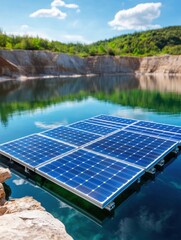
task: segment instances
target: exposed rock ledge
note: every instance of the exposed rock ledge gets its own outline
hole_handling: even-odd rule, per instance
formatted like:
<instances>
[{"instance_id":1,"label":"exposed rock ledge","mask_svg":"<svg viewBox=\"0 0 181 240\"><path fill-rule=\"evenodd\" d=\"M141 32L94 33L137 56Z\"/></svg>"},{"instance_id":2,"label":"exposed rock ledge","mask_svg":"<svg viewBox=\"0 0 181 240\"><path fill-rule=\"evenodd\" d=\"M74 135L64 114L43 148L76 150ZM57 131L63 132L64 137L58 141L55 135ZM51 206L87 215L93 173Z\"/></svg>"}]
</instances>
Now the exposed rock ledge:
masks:
<instances>
[{"instance_id":1,"label":"exposed rock ledge","mask_svg":"<svg viewBox=\"0 0 181 240\"><path fill-rule=\"evenodd\" d=\"M0 168L0 181L1 179L0 188L0 231L1 239L12 240L12 239L21 240L73 240L66 232L65 227L58 219L56 219L43 208L40 203L35 200L31 197L25 197L20 199L16 199L9 201L5 201L5 194L2 182L11 177L10 171L7 169Z\"/></svg>"},{"instance_id":2,"label":"exposed rock ledge","mask_svg":"<svg viewBox=\"0 0 181 240\"><path fill-rule=\"evenodd\" d=\"M24 80L28 77L37 76L62 76L79 75L100 74L98 75L107 74L181 74L181 55L175 56L168 55L153 57L146 57L142 58L136 57L100 56L90 57L86 58L82 58L74 56L70 56L66 54L61 54L44 51L9 50L0 50L0 77L16 77Z\"/></svg>"}]
</instances>

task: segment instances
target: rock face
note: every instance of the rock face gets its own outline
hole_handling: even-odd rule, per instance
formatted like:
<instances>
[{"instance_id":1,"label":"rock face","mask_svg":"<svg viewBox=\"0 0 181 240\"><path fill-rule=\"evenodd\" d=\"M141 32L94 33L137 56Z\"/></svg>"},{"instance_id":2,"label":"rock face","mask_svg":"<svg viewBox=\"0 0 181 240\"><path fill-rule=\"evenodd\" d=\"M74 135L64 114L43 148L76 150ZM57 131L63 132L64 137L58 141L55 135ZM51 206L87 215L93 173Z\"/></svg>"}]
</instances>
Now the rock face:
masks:
<instances>
[{"instance_id":1,"label":"rock face","mask_svg":"<svg viewBox=\"0 0 181 240\"><path fill-rule=\"evenodd\" d=\"M21 212L25 210L39 210L43 211L45 210L38 201L35 200L31 197L25 197L18 199L14 199L6 202L6 203L2 206L6 208L6 213L8 214L10 213Z\"/></svg>"},{"instance_id":2,"label":"rock face","mask_svg":"<svg viewBox=\"0 0 181 240\"><path fill-rule=\"evenodd\" d=\"M34 210L28 211L29 210L24 210L24 211L11 214L6 214L0 217L0 227L1 239L12 240L12 239L21 240L71 240L72 238L66 233L64 225L47 212L38 210Z\"/></svg>"},{"instance_id":3,"label":"rock face","mask_svg":"<svg viewBox=\"0 0 181 240\"><path fill-rule=\"evenodd\" d=\"M98 56L96 57L90 57L86 59L85 58L87 74L88 73L99 74L101 75L106 74L121 74L119 73L126 74L133 74L136 72L135 71L139 70L140 60L139 58L131 57L103 56Z\"/></svg>"},{"instance_id":4,"label":"rock face","mask_svg":"<svg viewBox=\"0 0 181 240\"><path fill-rule=\"evenodd\" d=\"M74 56L70 56L66 54L59 54L46 51L38 51L16 50L11 51L7 50L0 50L0 76L26 76L51 75L56 76L68 74L79 74L83 75L90 74L97 74L101 75L106 74L133 74L137 73L144 74L153 74L157 73L166 74L181 74L181 55L175 56L166 55L157 57L149 57L141 58L135 57L101 56L90 57L86 58L82 58Z\"/></svg>"},{"instance_id":5,"label":"rock face","mask_svg":"<svg viewBox=\"0 0 181 240\"><path fill-rule=\"evenodd\" d=\"M138 71L139 73L158 74L181 74L181 55L176 56L164 55L165 56L153 57L148 57L142 58L140 62L140 66Z\"/></svg>"},{"instance_id":6,"label":"rock face","mask_svg":"<svg viewBox=\"0 0 181 240\"><path fill-rule=\"evenodd\" d=\"M10 201L5 201L5 194L4 189L2 183L0 183L0 233L1 239L12 240L12 239L21 240L73 240L67 233L63 224L57 219L47 212L45 210L40 203L35 200L31 197L26 197L19 199L14 199ZM0 168L0 180L3 182L11 176L10 171L7 169Z\"/></svg>"},{"instance_id":7,"label":"rock face","mask_svg":"<svg viewBox=\"0 0 181 240\"><path fill-rule=\"evenodd\" d=\"M29 76L40 75L51 75L70 74L84 74L85 72L85 63L84 59L77 57L71 56L64 54L58 54L50 52L42 51L30 51L18 50L10 51L0 50L0 54L1 58L5 61L7 61L17 68L19 72L19 75ZM0 65L0 74L2 71L1 69L4 69L4 65Z\"/></svg>"}]
</instances>

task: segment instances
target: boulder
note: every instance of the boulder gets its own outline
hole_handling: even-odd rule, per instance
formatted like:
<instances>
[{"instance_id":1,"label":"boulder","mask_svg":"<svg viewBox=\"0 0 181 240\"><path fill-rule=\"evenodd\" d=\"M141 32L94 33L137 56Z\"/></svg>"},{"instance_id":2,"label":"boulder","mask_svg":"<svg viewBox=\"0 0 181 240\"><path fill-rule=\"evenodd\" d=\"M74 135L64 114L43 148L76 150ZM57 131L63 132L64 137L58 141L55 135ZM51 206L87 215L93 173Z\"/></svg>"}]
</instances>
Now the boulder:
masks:
<instances>
[{"instance_id":1,"label":"boulder","mask_svg":"<svg viewBox=\"0 0 181 240\"><path fill-rule=\"evenodd\" d=\"M11 173L9 169L8 168L4 168L0 167L0 183L2 183L8 179L11 178Z\"/></svg>"},{"instance_id":2,"label":"boulder","mask_svg":"<svg viewBox=\"0 0 181 240\"><path fill-rule=\"evenodd\" d=\"M21 240L72 240L72 238L67 234L64 226L60 221L56 219L50 214L44 211L38 210L25 210L27 211L18 212L11 214L6 214L0 217L0 227L1 239L12 240L12 239Z\"/></svg>"}]
</instances>

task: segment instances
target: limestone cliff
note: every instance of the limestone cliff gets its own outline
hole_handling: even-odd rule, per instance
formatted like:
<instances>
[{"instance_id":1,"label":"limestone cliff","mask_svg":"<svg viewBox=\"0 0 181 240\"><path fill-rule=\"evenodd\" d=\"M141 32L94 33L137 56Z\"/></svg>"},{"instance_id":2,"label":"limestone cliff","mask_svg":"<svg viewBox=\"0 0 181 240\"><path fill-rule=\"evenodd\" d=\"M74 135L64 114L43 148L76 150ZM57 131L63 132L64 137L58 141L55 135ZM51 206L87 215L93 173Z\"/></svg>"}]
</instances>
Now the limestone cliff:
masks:
<instances>
[{"instance_id":1,"label":"limestone cliff","mask_svg":"<svg viewBox=\"0 0 181 240\"><path fill-rule=\"evenodd\" d=\"M152 57L148 57L142 58L140 62L140 66L138 71L139 73L148 74L181 74L181 55L174 56L168 55L163 55L165 56Z\"/></svg>"},{"instance_id":2,"label":"limestone cliff","mask_svg":"<svg viewBox=\"0 0 181 240\"><path fill-rule=\"evenodd\" d=\"M103 56L99 56L84 58L62 54L54 53L46 51L37 51L15 50L10 51L8 50L0 50L0 76L8 76L12 77L16 75L17 76L29 76L51 75L55 76L66 75L78 74L82 75L91 74L97 74L101 75L106 74L162 74L181 74L181 55L175 56L166 55L157 57L147 57L143 58L133 57Z\"/></svg>"}]
</instances>

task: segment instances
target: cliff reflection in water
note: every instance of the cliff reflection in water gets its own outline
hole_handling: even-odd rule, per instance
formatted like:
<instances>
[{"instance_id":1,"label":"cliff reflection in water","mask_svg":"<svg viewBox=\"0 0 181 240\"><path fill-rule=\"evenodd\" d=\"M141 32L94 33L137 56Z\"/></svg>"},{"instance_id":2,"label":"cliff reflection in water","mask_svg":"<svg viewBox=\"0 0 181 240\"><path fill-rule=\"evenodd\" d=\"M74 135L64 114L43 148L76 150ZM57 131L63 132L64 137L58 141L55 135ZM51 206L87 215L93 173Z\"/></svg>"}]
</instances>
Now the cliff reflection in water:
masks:
<instances>
[{"instance_id":1,"label":"cliff reflection in water","mask_svg":"<svg viewBox=\"0 0 181 240\"><path fill-rule=\"evenodd\" d=\"M2 123L6 125L9 117L16 113L20 113L24 111L32 111L39 108L42 109L52 105L67 101L79 101L88 97L91 96L96 99L126 106L139 107L158 112L175 113L181 113L181 77L155 76L142 76L136 77L128 75L124 76L107 76L86 78L86 77L77 78L55 79L43 79L31 80L23 82L15 81L0 82L0 116Z\"/></svg>"}]
</instances>

